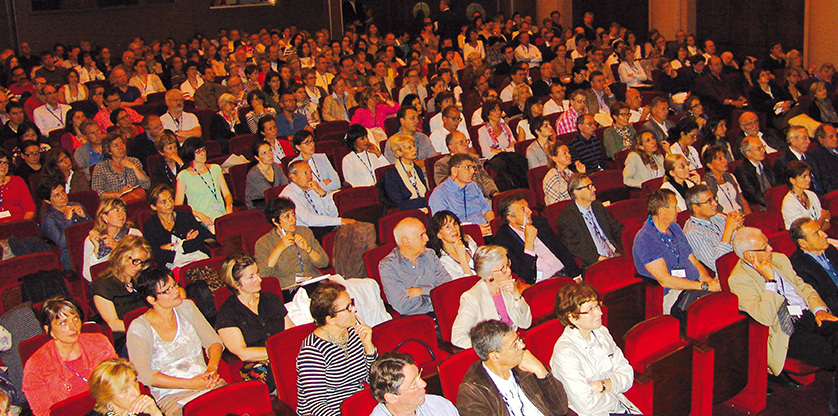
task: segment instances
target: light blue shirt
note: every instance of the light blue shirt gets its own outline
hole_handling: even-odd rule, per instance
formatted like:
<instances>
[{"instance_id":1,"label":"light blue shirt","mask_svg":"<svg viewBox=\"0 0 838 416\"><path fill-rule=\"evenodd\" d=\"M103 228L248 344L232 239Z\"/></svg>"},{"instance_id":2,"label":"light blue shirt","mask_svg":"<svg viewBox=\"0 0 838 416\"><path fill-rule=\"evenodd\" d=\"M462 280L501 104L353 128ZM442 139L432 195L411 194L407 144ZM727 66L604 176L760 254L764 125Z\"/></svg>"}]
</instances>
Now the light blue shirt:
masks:
<instances>
[{"instance_id":1,"label":"light blue shirt","mask_svg":"<svg viewBox=\"0 0 838 416\"><path fill-rule=\"evenodd\" d=\"M332 194L327 194L322 197L312 190L304 191L293 182L287 185L279 195L291 199L295 204L297 225L309 227L316 227L337 226L341 224L341 218L338 217L338 211L332 198Z\"/></svg>"},{"instance_id":2,"label":"light blue shirt","mask_svg":"<svg viewBox=\"0 0 838 416\"><path fill-rule=\"evenodd\" d=\"M308 163L312 171L312 176L326 192L331 192L336 191L341 188L341 182L337 173L326 155L321 153L316 153L311 156ZM299 155L292 161L303 160L301 155ZM328 184L324 183L328 180Z\"/></svg>"},{"instance_id":3,"label":"light blue shirt","mask_svg":"<svg viewBox=\"0 0 838 416\"><path fill-rule=\"evenodd\" d=\"M462 188L452 179L448 178L435 188L429 199L429 207L432 214L436 213L443 210L448 210L452 212L459 218L462 223L483 224L488 223L482 213L492 211L491 207L483 196L483 194L478 185L474 182L469 182Z\"/></svg>"}]
</instances>

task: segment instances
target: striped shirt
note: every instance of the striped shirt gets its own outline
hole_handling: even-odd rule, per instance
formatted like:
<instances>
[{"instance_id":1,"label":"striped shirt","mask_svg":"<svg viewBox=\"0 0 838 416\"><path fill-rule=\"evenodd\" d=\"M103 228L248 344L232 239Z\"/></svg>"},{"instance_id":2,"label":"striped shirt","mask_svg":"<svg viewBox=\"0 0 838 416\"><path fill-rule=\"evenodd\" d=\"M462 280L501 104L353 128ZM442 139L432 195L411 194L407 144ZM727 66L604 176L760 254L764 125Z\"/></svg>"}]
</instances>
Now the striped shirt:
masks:
<instances>
[{"instance_id":1,"label":"striped shirt","mask_svg":"<svg viewBox=\"0 0 838 416\"><path fill-rule=\"evenodd\" d=\"M725 254L733 251L732 245L721 241L725 227L725 216L722 214L718 214L707 220L692 216L685 224L684 233L695 255L700 262L717 273L716 266L716 260Z\"/></svg>"},{"instance_id":2,"label":"striped shirt","mask_svg":"<svg viewBox=\"0 0 838 416\"><path fill-rule=\"evenodd\" d=\"M572 141L568 145L569 150L573 162L580 161L585 165L587 174L590 174L605 169L603 149L598 138L593 134L590 140L586 139L580 134Z\"/></svg>"},{"instance_id":3,"label":"striped shirt","mask_svg":"<svg viewBox=\"0 0 838 416\"><path fill-rule=\"evenodd\" d=\"M301 415L332 416L341 416L340 408L343 401L357 392L364 389L362 383L368 380L370 366L377 357L377 352L372 355L365 355L362 343L353 328L348 328L348 357L344 357L344 350L338 346L322 339L312 333L303 342L297 360L297 380L298 400L297 413Z\"/></svg>"}]
</instances>

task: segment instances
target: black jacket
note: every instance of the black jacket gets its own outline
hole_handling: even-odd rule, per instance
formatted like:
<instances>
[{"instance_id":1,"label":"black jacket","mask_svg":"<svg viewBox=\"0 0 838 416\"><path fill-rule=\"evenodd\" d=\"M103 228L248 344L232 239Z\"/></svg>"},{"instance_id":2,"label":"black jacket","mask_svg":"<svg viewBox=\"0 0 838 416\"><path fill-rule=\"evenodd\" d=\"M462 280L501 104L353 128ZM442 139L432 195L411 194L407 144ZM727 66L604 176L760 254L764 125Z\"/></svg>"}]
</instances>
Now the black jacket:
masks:
<instances>
[{"instance_id":1,"label":"black jacket","mask_svg":"<svg viewBox=\"0 0 838 416\"><path fill-rule=\"evenodd\" d=\"M508 224L504 224L498 231L494 239L494 243L507 249L511 265L512 272L529 284L535 284L537 275L536 270L537 257L524 253L524 242L513 231ZM538 231L538 237L565 266L563 270L567 276L572 277L580 275L582 271L570 252L554 233L550 227L546 219L536 216L532 216L532 223ZM552 276L543 276L547 279Z\"/></svg>"},{"instance_id":2,"label":"black jacket","mask_svg":"<svg viewBox=\"0 0 838 416\"><path fill-rule=\"evenodd\" d=\"M823 267L809 255L798 248L789 258L795 271L804 281L815 289L829 309L835 313L838 309L838 288ZM838 250L830 244L825 253L830 263L838 270Z\"/></svg>"},{"instance_id":3,"label":"black jacket","mask_svg":"<svg viewBox=\"0 0 838 416\"><path fill-rule=\"evenodd\" d=\"M824 194L831 192L838 189L838 155L828 149L821 144L816 142L814 149L806 153L807 161L811 167L816 180L818 181Z\"/></svg>"},{"instance_id":4,"label":"black jacket","mask_svg":"<svg viewBox=\"0 0 838 416\"><path fill-rule=\"evenodd\" d=\"M764 193L760 188L760 179L755 166L747 159L738 165L734 171L734 175L738 182L742 191L742 195L751 206L758 205L766 208ZM771 165L766 160L762 160L763 170L766 181L766 190L779 184L775 179Z\"/></svg>"},{"instance_id":5,"label":"black jacket","mask_svg":"<svg viewBox=\"0 0 838 416\"><path fill-rule=\"evenodd\" d=\"M767 129L761 131L763 140L771 147L779 151L787 150L788 145L785 140L772 131ZM741 143L746 136L744 132L740 132L738 136L735 138L735 142L731 145L734 156L737 159L743 159L744 157L740 150Z\"/></svg>"},{"instance_id":6,"label":"black jacket","mask_svg":"<svg viewBox=\"0 0 838 416\"><path fill-rule=\"evenodd\" d=\"M586 268L599 260L599 255L594 241L588 229L585 221L576 203L570 202L558 217L558 224L561 240L573 255L582 259L582 267ZM621 233L625 228L620 222L611 216L599 201L594 201L591 208L606 237L619 252L623 252Z\"/></svg>"}]
</instances>

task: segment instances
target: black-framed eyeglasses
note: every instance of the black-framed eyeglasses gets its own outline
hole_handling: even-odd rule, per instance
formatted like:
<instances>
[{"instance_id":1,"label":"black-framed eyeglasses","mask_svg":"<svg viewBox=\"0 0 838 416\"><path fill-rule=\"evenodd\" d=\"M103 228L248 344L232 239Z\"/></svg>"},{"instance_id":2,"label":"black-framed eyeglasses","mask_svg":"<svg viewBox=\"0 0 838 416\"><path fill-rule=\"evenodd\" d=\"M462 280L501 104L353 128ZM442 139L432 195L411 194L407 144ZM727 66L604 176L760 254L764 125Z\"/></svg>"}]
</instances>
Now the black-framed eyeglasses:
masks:
<instances>
[{"instance_id":1,"label":"black-framed eyeglasses","mask_svg":"<svg viewBox=\"0 0 838 416\"><path fill-rule=\"evenodd\" d=\"M344 308L336 311L333 313L333 317L345 311L356 310L355 301L354 299L350 299L350 303Z\"/></svg>"},{"instance_id":2,"label":"black-framed eyeglasses","mask_svg":"<svg viewBox=\"0 0 838 416\"><path fill-rule=\"evenodd\" d=\"M701 202L696 203L696 205L703 205L711 202L715 202L718 203L718 201L716 197L713 197Z\"/></svg>"},{"instance_id":3,"label":"black-framed eyeglasses","mask_svg":"<svg viewBox=\"0 0 838 416\"><path fill-rule=\"evenodd\" d=\"M141 265L144 266L148 265L150 261L149 259L131 259L132 265L137 266Z\"/></svg>"},{"instance_id":4,"label":"black-framed eyeglasses","mask_svg":"<svg viewBox=\"0 0 838 416\"><path fill-rule=\"evenodd\" d=\"M766 246L761 249L754 249L748 250L746 251L755 252L766 252L771 248L770 244L766 244Z\"/></svg>"}]
</instances>

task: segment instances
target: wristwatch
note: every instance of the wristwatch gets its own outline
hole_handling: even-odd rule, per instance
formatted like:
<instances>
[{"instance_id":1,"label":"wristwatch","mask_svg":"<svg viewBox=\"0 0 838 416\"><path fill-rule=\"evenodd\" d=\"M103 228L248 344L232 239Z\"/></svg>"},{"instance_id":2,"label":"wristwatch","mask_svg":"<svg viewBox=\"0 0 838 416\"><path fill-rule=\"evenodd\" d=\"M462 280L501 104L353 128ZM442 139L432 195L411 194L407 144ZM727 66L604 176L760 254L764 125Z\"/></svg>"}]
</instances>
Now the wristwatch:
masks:
<instances>
[{"instance_id":1,"label":"wristwatch","mask_svg":"<svg viewBox=\"0 0 838 416\"><path fill-rule=\"evenodd\" d=\"M706 282L702 282L701 286L701 290L704 291L708 291L709 289L709 284Z\"/></svg>"}]
</instances>

